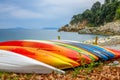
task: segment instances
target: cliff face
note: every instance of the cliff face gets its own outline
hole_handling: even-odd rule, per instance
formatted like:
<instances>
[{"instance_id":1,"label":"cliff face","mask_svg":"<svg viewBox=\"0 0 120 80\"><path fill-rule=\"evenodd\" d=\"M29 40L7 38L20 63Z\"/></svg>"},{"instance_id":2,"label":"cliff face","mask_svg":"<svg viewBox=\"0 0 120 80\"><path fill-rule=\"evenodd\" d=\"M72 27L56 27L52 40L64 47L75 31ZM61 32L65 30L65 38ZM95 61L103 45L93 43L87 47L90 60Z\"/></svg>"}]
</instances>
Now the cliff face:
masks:
<instances>
[{"instance_id":1,"label":"cliff face","mask_svg":"<svg viewBox=\"0 0 120 80\"><path fill-rule=\"evenodd\" d=\"M87 22L85 21L81 22L83 23L70 24L66 25L61 27L58 31L62 31L71 32L78 32L80 30L84 29Z\"/></svg>"},{"instance_id":2,"label":"cliff face","mask_svg":"<svg viewBox=\"0 0 120 80\"><path fill-rule=\"evenodd\" d=\"M104 25L105 26L95 27L89 27L85 26L85 23L80 24L80 23L72 25L68 25L63 27L59 29L59 31L63 31L74 32L78 32L80 34L97 34L110 35L120 35L120 21L114 21L116 22L111 22Z\"/></svg>"},{"instance_id":3,"label":"cliff face","mask_svg":"<svg viewBox=\"0 0 120 80\"><path fill-rule=\"evenodd\" d=\"M79 34L85 34L83 33L93 34L97 34L110 35L120 35L120 21L114 21L116 22L111 22L104 25L105 26L95 27L91 27L87 28L87 27L83 29L78 31Z\"/></svg>"}]
</instances>

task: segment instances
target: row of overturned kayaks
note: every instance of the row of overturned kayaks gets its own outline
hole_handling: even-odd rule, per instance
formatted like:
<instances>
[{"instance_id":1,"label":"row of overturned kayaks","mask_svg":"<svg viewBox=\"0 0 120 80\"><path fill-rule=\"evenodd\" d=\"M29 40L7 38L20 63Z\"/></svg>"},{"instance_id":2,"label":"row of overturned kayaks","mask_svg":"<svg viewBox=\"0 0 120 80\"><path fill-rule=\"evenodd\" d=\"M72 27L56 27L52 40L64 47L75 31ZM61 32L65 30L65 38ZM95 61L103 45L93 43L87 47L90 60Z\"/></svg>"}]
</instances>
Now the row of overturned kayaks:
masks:
<instances>
[{"instance_id":1,"label":"row of overturned kayaks","mask_svg":"<svg viewBox=\"0 0 120 80\"><path fill-rule=\"evenodd\" d=\"M0 71L14 72L19 73L45 73L43 74L54 72L52 71L56 71L62 73L66 73L62 70L65 69L72 68L80 66L86 64L88 64L94 61L98 61L99 60L104 61L115 58L119 58L120 56L120 51L109 48L105 48L97 45L85 44L81 43L77 41L61 40L53 40L49 41L37 40L12 40L10 41L6 41L0 42Z\"/></svg>"}]
</instances>

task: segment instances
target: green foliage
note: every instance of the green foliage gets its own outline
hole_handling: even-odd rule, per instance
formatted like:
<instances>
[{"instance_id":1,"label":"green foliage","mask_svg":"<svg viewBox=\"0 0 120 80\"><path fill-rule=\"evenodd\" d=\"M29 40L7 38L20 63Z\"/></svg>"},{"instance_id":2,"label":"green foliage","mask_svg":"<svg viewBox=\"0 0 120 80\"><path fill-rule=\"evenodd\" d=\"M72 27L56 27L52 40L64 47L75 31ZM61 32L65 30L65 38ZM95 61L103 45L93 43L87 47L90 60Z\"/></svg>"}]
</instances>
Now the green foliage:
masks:
<instances>
[{"instance_id":1,"label":"green foliage","mask_svg":"<svg viewBox=\"0 0 120 80\"><path fill-rule=\"evenodd\" d=\"M116 19L120 19L120 9L119 7L116 11L116 17L115 15Z\"/></svg>"},{"instance_id":2,"label":"green foliage","mask_svg":"<svg viewBox=\"0 0 120 80\"><path fill-rule=\"evenodd\" d=\"M85 10L82 14L75 15L73 16L71 21L69 22L72 24L74 24L82 22L86 20L87 21L87 25L89 26L93 26L96 27L102 25L107 22L110 22L116 19L120 19L120 6L119 8L120 4L120 0L105 0L105 2L106 3L102 4L98 1L92 5L91 9L89 10L90 9Z\"/></svg>"},{"instance_id":3,"label":"green foliage","mask_svg":"<svg viewBox=\"0 0 120 80\"><path fill-rule=\"evenodd\" d=\"M111 3L117 2L119 0L111 0Z\"/></svg>"},{"instance_id":4,"label":"green foliage","mask_svg":"<svg viewBox=\"0 0 120 80\"><path fill-rule=\"evenodd\" d=\"M91 19L92 15L92 11L88 9L85 11L84 12L82 15L83 18L82 19L90 21L89 20Z\"/></svg>"},{"instance_id":5,"label":"green foliage","mask_svg":"<svg viewBox=\"0 0 120 80\"><path fill-rule=\"evenodd\" d=\"M73 77L75 77L79 74L86 75L90 73L94 70L94 68L98 66L103 65L103 63L99 61L100 62L93 62L89 64L85 65L75 68L74 69L73 73ZM80 74L80 72L81 72L81 73Z\"/></svg>"},{"instance_id":6,"label":"green foliage","mask_svg":"<svg viewBox=\"0 0 120 80\"><path fill-rule=\"evenodd\" d=\"M70 23L72 24L77 23L82 21L82 15L80 14L76 15L75 14L72 18L71 22Z\"/></svg>"},{"instance_id":7,"label":"green foliage","mask_svg":"<svg viewBox=\"0 0 120 80\"><path fill-rule=\"evenodd\" d=\"M105 4L106 4L110 3L110 0L105 0Z\"/></svg>"},{"instance_id":8,"label":"green foliage","mask_svg":"<svg viewBox=\"0 0 120 80\"><path fill-rule=\"evenodd\" d=\"M96 11L100 10L101 6L101 4L98 0L96 3L94 3L91 9L92 12L96 12Z\"/></svg>"}]
</instances>

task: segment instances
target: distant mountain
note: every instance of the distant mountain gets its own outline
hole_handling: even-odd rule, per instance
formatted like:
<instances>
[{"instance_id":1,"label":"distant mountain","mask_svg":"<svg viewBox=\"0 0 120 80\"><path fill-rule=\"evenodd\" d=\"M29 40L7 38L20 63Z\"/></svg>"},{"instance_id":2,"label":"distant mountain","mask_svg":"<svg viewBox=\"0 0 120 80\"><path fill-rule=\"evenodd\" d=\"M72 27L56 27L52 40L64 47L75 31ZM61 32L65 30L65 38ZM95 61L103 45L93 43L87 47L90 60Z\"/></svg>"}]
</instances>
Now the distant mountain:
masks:
<instances>
[{"instance_id":1,"label":"distant mountain","mask_svg":"<svg viewBox=\"0 0 120 80\"><path fill-rule=\"evenodd\" d=\"M48 27L44 28L41 29L45 30L58 30L58 28L52 27Z\"/></svg>"},{"instance_id":2,"label":"distant mountain","mask_svg":"<svg viewBox=\"0 0 120 80\"><path fill-rule=\"evenodd\" d=\"M5 28L5 30L25 30L27 28L17 27L15 28Z\"/></svg>"},{"instance_id":3,"label":"distant mountain","mask_svg":"<svg viewBox=\"0 0 120 80\"><path fill-rule=\"evenodd\" d=\"M16 27L16 28L4 28L3 30L25 30L30 28L22 28L22 27ZM55 27L46 27L46 28L41 28L41 30L58 30L58 28L55 28ZM33 28L34 29L34 28ZM30 30L31 30L31 29Z\"/></svg>"}]
</instances>

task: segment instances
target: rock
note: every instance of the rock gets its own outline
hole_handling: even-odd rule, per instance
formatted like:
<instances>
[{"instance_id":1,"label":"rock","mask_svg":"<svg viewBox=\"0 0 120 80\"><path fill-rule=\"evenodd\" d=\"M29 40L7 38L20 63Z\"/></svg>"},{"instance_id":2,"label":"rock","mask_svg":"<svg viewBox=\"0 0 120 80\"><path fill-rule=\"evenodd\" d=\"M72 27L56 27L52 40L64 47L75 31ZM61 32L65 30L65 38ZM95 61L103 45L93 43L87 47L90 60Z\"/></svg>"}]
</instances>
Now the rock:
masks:
<instances>
[{"instance_id":1,"label":"rock","mask_svg":"<svg viewBox=\"0 0 120 80\"><path fill-rule=\"evenodd\" d=\"M83 30L79 30L78 33L81 34L86 34L84 33L88 34L91 34L92 32L88 29L81 29Z\"/></svg>"},{"instance_id":2,"label":"rock","mask_svg":"<svg viewBox=\"0 0 120 80\"><path fill-rule=\"evenodd\" d=\"M119 61L113 61L113 63L109 63L108 66L114 66L119 64Z\"/></svg>"},{"instance_id":3,"label":"rock","mask_svg":"<svg viewBox=\"0 0 120 80\"><path fill-rule=\"evenodd\" d=\"M102 38L98 38L98 43L97 41L98 45L110 48L118 50L120 50L120 36L107 36L109 37ZM91 44L95 43L95 38L94 40L90 40L83 42L86 43Z\"/></svg>"},{"instance_id":4,"label":"rock","mask_svg":"<svg viewBox=\"0 0 120 80\"><path fill-rule=\"evenodd\" d=\"M116 22L111 22L104 25L105 26L95 27L88 27L86 26L86 22L72 24L68 24L60 28L58 31L62 31L73 32L78 32L80 34L96 34L109 35L120 35L120 21L114 21Z\"/></svg>"},{"instance_id":5,"label":"rock","mask_svg":"<svg viewBox=\"0 0 120 80\"><path fill-rule=\"evenodd\" d=\"M108 66L113 66L113 63L109 63Z\"/></svg>"},{"instance_id":6,"label":"rock","mask_svg":"<svg viewBox=\"0 0 120 80\"><path fill-rule=\"evenodd\" d=\"M81 22L83 23L78 22L78 23L71 24L67 24L67 25L61 27L58 31L62 31L73 32L78 32L80 30L85 28L86 22L86 21Z\"/></svg>"},{"instance_id":7,"label":"rock","mask_svg":"<svg viewBox=\"0 0 120 80\"><path fill-rule=\"evenodd\" d=\"M111 34L109 35L113 34L112 35L116 34L120 35L120 22L118 21L114 22L112 22L108 23L103 26L100 26L98 29L99 31L104 33L107 34Z\"/></svg>"},{"instance_id":8,"label":"rock","mask_svg":"<svg viewBox=\"0 0 120 80\"><path fill-rule=\"evenodd\" d=\"M113 65L118 65L119 63L119 61L113 61Z\"/></svg>"}]
</instances>

